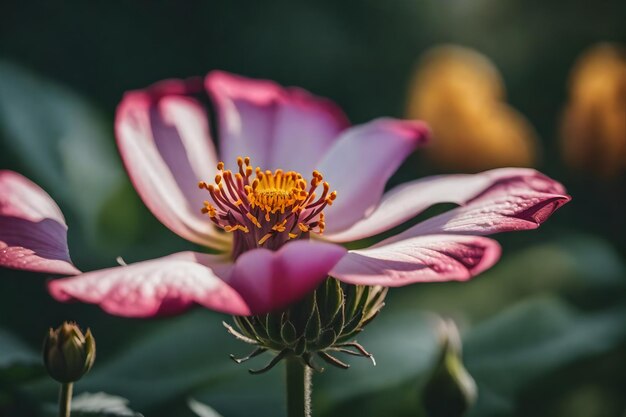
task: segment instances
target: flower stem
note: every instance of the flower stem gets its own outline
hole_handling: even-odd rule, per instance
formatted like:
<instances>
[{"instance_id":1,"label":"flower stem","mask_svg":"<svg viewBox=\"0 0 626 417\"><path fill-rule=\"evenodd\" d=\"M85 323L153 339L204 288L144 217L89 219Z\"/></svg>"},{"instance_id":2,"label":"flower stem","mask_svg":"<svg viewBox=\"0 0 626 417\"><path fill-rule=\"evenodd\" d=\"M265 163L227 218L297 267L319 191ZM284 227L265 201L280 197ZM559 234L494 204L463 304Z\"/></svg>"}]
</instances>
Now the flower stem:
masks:
<instances>
[{"instance_id":1,"label":"flower stem","mask_svg":"<svg viewBox=\"0 0 626 417\"><path fill-rule=\"evenodd\" d=\"M62 383L61 385L59 399L59 417L70 417L71 407L71 403L73 391L73 383Z\"/></svg>"},{"instance_id":2,"label":"flower stem","mask_svg":"<svg viewBox=\"0 0 626 417\"><path fill-rule=\"evenodd\" d=\"M311 368L306 365L297 357L288 357L286 361L287 405L287 417L311 417L311 415L312 372Z\"/></svg>"}]
</instances>

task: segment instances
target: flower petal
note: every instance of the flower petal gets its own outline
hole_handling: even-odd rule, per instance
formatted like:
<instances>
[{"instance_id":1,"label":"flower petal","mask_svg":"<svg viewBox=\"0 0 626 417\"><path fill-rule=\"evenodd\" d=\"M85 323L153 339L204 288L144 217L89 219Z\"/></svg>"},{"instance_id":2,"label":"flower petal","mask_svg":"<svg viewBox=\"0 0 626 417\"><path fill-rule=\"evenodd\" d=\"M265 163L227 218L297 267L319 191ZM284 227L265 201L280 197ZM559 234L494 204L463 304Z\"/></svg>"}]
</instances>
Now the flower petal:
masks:
<instances>
[{"instance_id":1,"label":"flower petal","mask_svg":"<svg viewBox=\"0 0 626 417\"><path fill-rule=\"evenodd\" d=\"M74 277L55 280L48 282L48 288L52 296L59 301L79 300L83 302L97 304L110 314L128 317L148 317L178 314L197 304L219 312L238 315L250 314L249 308L237 292L218 276L216 270L223 270L228 268L219 257L191 252L182 252L166 257L82 274Z\"/></svg>"},{"instance_id":2,"label":"flower petal","mask_svg":"<svg viewBox=\"0 0 626 417\"><path fill-rule=\"evenodd\" d=\"M452 175L429 177L401 185L385 193L380 204L370 216L358 222L348 229L334 234L325 232L324 237L332 241L351 241L375 235L405 222L434 204L447 202L468 206L443 214L445 216L479 207L486 199L500 195L500 200L508 198L510 202L517 201L520 208L532 202L536 209L551 202L557 202L550 209L543 211L543 217L532 223L524 222L525 228L533 228L543 221L557 208L569 200L562 185L532 169L506 168L492 170L472 175ZM460 233L459 229L444 230L436 228L427 233L437 233L443 232ZM418 229L395 240L417 235L415 232L426 233L426 229ZM515 213L509 210L508 215L513 217L507 220L515 219ZM497 212L498 208L504 213L504 207L492 207ZM487 211L482 215L490 215ZM523 201L526 196L529 200Z\"/></svg>"},{"instance_id":3,"label":"flower petal","mask_svg":"<svg viewBox=\"0 0 626 417\"><path fill-rule=\"evenodd\" d=\"M494 265L500 255L500 246L493 240L483 237L448 235L428 235L409 239L393 243L360 250L351 251L333 268L330 275L346 283L365 285L379 285L391 287L402 286L419 282L465 281Z\"/></svg>"},{"instance_id":4,"label":"flower petal","mask_svg":"<svg viewBox=\"0 0 626 417\"><path fill-rule=\"evenodd\" d=\"M137 191L146 205L161 222L180 236L193 242L221 249L227 240L200 211L207 194L198 188L198 181L213 178L216 171L217 159L210 135L207 117L201 105L191 97L175 94L184 91L184 82L168 81L145 91L135 91L126 94L117 110L116 123L117 142L124 164Z\"/></svg>"},{"instance_id":5,"label":"flower petal","mask_svg":"<svg viewBox=\"0 0 626 417\"><path fill-rule=\"evenodd\" d=\"M227 282L240 293L250 307L253 314L260 314L282 308L300 299L313 290L325 279L333 266L345 255L346 251L343 247L327 243L302 240L288 243L276 252L265 249L256 249L242 254L237 260L230 277Z\"/></svg>"},{"instance_id":6,"label":"flower petal","mask_svg":"<svg viewBox=\"0 0 626 417\"><path fill-rule=\"evenodd\" d=\"M59 208L54 201L45 191L29 180L15 172L3 170L0 174L0 266L16 269L56 274L71 275L81 272L71 263L67 243L67 227L63 216Z\"/></svg>"},{"instance_id":7,"label":"flower petal","mask_svg":"<svg viewBox=\"0 0 626 417\"><path fill-rule=\"evenodd\" d=\"M220 153L227 167L235 162L237 156L249 156L253 164L264 169L294 170L306 175L310 173L335 140L340 132L348 126L347 118L335 104L326 99L316 97L303 90L296 88L284 88L271 81L250 79L218 71L213 71L207 75L205 85L216 105L220 142Z\"/></svg>"},{"instance_id":8,"label":"flower petal","mask_svg":"<svg viewBox=\"0 0 626 417\"><path fill-rule=\"evenodd\" d=\"M324 180L329 182L332 190L337 190L338 196L332 207L326 210L326 231L330 234L347 228L367 215L378 204L387 181L409 154L427 141L429 134L428 128L423 122L388 119L378 119L363 125L354 127L344 132L318 166L319 171L324 175Z\"/></svg>"},{"instance_id":9,"label":"flower petal","mask_svg":"<svg viewBox=\"0 0 626 417\"><path fill-rule=\"evenodd\" d=\"M503 178L494 183L464 205L429 219L418 224L397 235L385 240L384 243L394 242L416 236L423 235L444 233L470 235L485 235L502 232L535 229L550 217L553 212L571 200L561 184L533 170L528 170L530 174Z\"/></svg>"}]
</instances>

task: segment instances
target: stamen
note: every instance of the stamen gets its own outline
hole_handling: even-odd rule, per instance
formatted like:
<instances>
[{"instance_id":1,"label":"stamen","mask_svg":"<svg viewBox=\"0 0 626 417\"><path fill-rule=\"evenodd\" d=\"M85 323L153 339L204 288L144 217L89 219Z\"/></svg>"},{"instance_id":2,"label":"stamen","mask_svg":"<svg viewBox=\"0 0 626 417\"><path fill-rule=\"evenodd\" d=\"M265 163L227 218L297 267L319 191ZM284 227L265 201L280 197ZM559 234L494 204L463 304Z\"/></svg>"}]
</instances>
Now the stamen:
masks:
<instances>
[{"instance_id":1,"label":"stamen","mask_svg":"<svg viewBox=\"0 0 626 417\"><path fill-rule=\"evenodd\" d=\"M262 227L260 223L256 217L250 213L246 213L246 217L256 226L258 227L256 228L260 228Z\"/></svg>"},{"instance_id":2,"label":"stamen","mask_svg":"<svg viewBox=\"0 0 626 417\"><path fill-rule=\"evenodd\" d=\"M258 242L259 246L261 246L273 235L270 233L266 233Z\"/></svg>"},{"instance_id":3,"label":"stamen","mask_svg":"<svg viewBox=\"0 0 626 417\"><path fill-rule=\"evenodd\" d=\"M222 161L217 164L218 173L214 179L214 185L200 181L197 186L208 191L212 201L205 201L201 211L209 216L212 222L227 232L233 233L238 242L235 246L239 252L262 246L275 250L288 240L295 239L311 232L322 234L325 226L323 209L334 201L337 195L336 191L330 192L330 184L324 181L321 173L313 171L311 180L307 182L300 173L278 169L274 171L263 170L259 167L252 168L249 157L238 157L236 161L238 169L234 172L224 169L225 165ZM316 191L321 184L322 188L320 195ZM252 229L260 232L250 233Z\"/></svg>"},{"instance_id":4,"label":"stamen","mask_svg":"<svg viewBox=\"0 0 626 417\"><path fill-rule=\"evenodd\" d=\"M249 233L249 229L246 227L239 224L234 226L226 225L223 229L227 232L233 232L237 230L239 230L245 233Z\"/></svg>"}]
</instances>

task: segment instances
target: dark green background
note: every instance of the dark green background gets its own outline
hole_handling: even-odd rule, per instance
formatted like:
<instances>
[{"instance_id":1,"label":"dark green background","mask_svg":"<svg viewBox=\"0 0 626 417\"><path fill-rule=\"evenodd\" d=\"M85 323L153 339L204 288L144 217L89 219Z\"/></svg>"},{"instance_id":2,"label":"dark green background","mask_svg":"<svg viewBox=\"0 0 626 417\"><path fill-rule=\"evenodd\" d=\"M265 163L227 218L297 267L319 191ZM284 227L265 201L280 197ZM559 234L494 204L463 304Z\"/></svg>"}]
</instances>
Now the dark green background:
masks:
<instances>
[{"instance_id":1,"label":"dark green background","mask_svg":"<svg viewBox=\"0 0 626 417\"><path fill-rule=\"evenodd\" d=\"M417 57L430 46L450 42L473 47L488 55L503 73L510 103L529 118L542 138L543 156L538 168L563 182L575 199L539 230L497 237L505 246L501 264L469 284L416 285L392 291L386 308L360 339L379 359L376 369L365 362L346 372L332 370L316 377L315 408L318 416L419 416L418 389L433 363L435 343L426 310L456 318L464 334L466 365L479 384L480 399L471 416L520 416L615 417L626 411L626 321L624 257L626 253L625 178L605 180L564 168L555 137L560 113L566 99L567 76L578 54L598 41L625 42L626 5L619 0L601 2L468 0L388 1L109 1L1 1L0 6L0 168L17 170L42 185L60 203L70 226L70 249L75 263L84 270L113 265L118 255L131 262L193 247L162 227L141 204L124 174L114 148L112 128L115 108L125 90L144 87L163 78L202 75L214 68L299 86L337 101L355 124L383 115L402 117L409 80ZM42 380L36 352L46 328L69 318L93 329L99 345L98 361L92 375L77 385L78 392L103 390L129 398L131 406L147 416L189 416L184 403L191 396L210 404L225 416L281 416L282 411L281 369L261 377L251 377L227 359L227 353L244 353L246 348L228 340L219 324L225 317L199 310L180 318L142 321L111 317L92 306L57 304L45 293L44 276L1 269L0 292L0 378L0 416L34 416L43 401L54 402L55 386ZM391 183L439 173L417 154L403 166Z\"/></svg>"}]
</instances>

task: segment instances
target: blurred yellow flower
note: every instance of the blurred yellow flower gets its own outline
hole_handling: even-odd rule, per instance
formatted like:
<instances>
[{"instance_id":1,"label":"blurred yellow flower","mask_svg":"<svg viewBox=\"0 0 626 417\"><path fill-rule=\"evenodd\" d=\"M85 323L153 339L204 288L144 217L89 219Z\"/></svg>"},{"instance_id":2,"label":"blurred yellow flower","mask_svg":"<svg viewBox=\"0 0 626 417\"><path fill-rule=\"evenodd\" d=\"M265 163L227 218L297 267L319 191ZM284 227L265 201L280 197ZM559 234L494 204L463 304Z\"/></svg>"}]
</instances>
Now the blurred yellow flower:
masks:
<instances>
[{"instance_id":1,"label":"blurred yellow flower","mask_svg":"<svg viewBox=\"0 0 626 417\"><path fill-rule=\"evenodd\" d=\"M565 109L561 126L562 147L565 160L568 165L574 168L592 172L603 177L611 177L626 171L626 50L616 45L604 43L594 46L581 55L574 66L570 77L569 88L569 101Z\"/></svg>"},{"instance_id":2,"label":"blurred yellow flower","mask_svg":"<svg viewBox=\"0 0 626 417\"><path fill-rule=\"evenodd\" d=\"M536 158L537 139L534 129L522 115L505 103L505 87L498 70L487 57L473 50L457 46L448 45L435 48L425 53L419 63L410 87L407 111L408 118L425 120L431 126L434 136L433 143L427 151L429 158L441 168L469 172L476 172L492 168L510 166L532 166Z\"/></svg>"}]
</instances>

